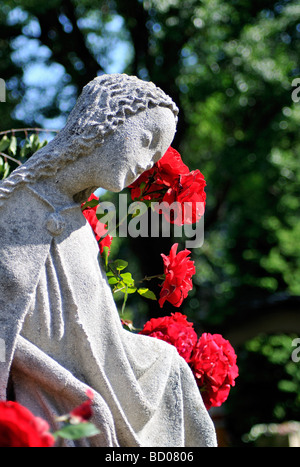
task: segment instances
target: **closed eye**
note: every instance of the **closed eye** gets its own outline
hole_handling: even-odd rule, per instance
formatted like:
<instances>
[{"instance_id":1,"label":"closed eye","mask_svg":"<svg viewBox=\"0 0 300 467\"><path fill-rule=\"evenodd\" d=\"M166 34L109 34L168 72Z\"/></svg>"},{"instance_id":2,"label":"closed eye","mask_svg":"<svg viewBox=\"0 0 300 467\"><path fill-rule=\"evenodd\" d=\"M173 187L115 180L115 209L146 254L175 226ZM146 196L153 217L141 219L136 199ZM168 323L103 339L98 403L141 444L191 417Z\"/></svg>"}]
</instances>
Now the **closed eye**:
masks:
<instances>
[{"instance_id":1,"label":"closed eye","mask_svg":"<svg viewBox=\"0 0 300 467\"><path fill-rule=\"evenodd\" d=\"M152 139L150 145L149 144L149 149L156 149L158 146L160 142L161 136L161 131L158 127L153 133L152 135Z\"/></svg>"},{"instance_id":2,"label":"closed eye","mask_svg":"<svg viewBox=\"0 0 300 467\"><path fill-rule=\"evenodd\" d=\"M152 132L145 130L142 137L142 146L146 148L148 148L152 150L154 149L155 150L159 144L161 136L161 130L158 128Z\"/></svg>"}]
</instances>

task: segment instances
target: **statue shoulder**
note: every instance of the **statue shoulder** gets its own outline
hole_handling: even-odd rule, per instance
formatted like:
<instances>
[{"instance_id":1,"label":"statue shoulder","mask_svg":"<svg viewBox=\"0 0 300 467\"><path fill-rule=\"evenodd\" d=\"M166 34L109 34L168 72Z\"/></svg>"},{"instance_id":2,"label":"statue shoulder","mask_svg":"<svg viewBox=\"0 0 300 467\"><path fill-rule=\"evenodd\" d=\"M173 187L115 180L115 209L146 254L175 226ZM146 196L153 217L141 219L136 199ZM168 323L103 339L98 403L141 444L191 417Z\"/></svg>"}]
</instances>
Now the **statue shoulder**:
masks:
<instances>
[{"instance_id":1,"label":"statue shoulder","mask_svg":"<svg viewBox=\"0 0 300 467\"><path fill-rule=\"evenodd\" d=\"M26 245L37 245L43 243L50 243L52 236L47 227L47 223L54 210L51 204L38 195L31 187L25 186L21 186L12 193L7 199L3 200L0 210L0 230L1 244L0 249L2 250L8 247L22 247Z\"/></svg>"}]
</instances>

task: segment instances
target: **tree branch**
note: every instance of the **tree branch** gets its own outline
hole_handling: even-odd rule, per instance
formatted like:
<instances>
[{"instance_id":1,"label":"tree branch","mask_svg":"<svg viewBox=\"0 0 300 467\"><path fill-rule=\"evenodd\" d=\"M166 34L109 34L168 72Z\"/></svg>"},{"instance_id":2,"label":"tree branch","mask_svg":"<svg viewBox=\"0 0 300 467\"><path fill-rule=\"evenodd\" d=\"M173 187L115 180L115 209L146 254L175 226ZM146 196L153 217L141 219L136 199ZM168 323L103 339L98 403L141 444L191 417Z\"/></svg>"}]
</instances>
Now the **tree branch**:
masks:
<instances>
[{"instance_id":1,"label":"tree branch","mask_svg":"<svg viewBox=\"0 0 300 467\"><path fill-rule=\"evenodd\" d=\"M61 9L59 10L53 8L37 15L41 30L40 41L52 51L52 59L63 65L67 72L72 78L74 84L76 83L79 87L83 87L86 83L95 77L99 71L103 71L100 65L86 45L84 37L78 26L73 3L69 0L62 0ZM72 25L72 31L66 32L59 20L59 13L65 14ZM84 70L79 70L75 68L72 56L74 52L84 65Z\"/></svg>"},{"instance_id":2,"label":"tree branch","mask_svg":"<svg viewBox=\"0 0 300 467\"><path fill-rule=\"evenodd\" d=\"M124 18L126 26L131 36L134 49L134 59L132 69L133 74L138 75L140 68L145 67L150 73L149 52L149 30L146 24L149 18L148 13L144 8L142 3L136 0L120 0L116 0L116 11Z\"/></svg>"}]
</instances>

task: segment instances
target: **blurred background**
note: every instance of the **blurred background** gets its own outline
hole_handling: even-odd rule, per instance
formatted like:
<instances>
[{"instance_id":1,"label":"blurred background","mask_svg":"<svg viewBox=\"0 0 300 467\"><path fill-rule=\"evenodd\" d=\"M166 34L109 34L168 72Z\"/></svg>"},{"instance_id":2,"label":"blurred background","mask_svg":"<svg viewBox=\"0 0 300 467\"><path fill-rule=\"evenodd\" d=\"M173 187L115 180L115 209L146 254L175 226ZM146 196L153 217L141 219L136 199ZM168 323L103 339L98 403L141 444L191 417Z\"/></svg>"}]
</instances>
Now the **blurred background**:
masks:
<instances>
[{"instance_id":1,"label":"blurred background","mask_svg":"<svg viewBox=\"0 0 300 467\"><path fill-rule=\"evenodd\" d=\"M104 73L125 72L154 82L170 95L180 108L178 130L173 144L191 170L200 169L207 181L207 202L205 218L205 239L203 247L191 250L197 271L192 290L180 309L171 306L160 309L156 303L133 297L128 298L126 314L140 328L147 319L178 311L186 314L198 332L220 333L232 344L237 354L240 375L225 404L211 413L215 421L221 446L300 445L299 436L300 407L300 361L295 344L300 336L300 80L300 30L300 5L298 1L242 0L102 0L2 0L0 4L0 77L6 82L6 102L0 102L0 132L25 128L61 130L83 86L96 76ZM137 278L162 272L161 252L168 254L173 238L114 238L111 255L129 261L131 273ZM40 146L40 140L52 138L56 133L24 130L0 134L0 151L10 157L0 156L0 178L5 177ZM114 200L113 194L102 193L103 199ZM184 238L175 240L184 248Z\"/></svg>"}]
</instances>

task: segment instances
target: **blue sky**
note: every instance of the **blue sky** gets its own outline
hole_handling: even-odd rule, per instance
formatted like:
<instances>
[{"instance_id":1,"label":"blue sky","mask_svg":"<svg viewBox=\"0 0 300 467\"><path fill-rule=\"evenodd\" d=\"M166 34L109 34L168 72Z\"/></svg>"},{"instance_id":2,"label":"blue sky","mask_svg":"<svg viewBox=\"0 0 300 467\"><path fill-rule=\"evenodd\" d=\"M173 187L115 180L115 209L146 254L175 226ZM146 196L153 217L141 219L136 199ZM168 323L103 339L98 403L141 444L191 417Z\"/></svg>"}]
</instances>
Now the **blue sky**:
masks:
<instances>
[{"instance_id":1,"label":"blue sky","mask_svg":"<svg viewBox=\"0 0 300 467\"><path fill-rule=\"evenodd\" d=\"M52 54L49 48L40 44L39 38L40 34L40 29L38 21L32 18L23 29L24 34L14 39L12 43L14 51L12 57L15 62L23 68L23 79L25 86L25 92L15 110L15 118L29 122L33 113L41 127L52 129L60 129L64 125L66 116L50 119L44 118L42 114L44 106L53 99L59 88L59 107L62 112L69 113L75 103L74 94L74 87L70 83L70 79L62 65L55 63L49 65L48 61ZM128 40L120 38L119 33L123 27L123 19L116 14L111 21L105 25L105 39L93 32L88 33L87 38L88 45L97 58L101 60L100 50L105 48L108 52L108 60L101 64L106 73L114 73L123 72L132 54L131 46ZM14 9L9 13L8 20L9 24L15 24L28 18L27 14L19 7ZM78 26L84 29L88 28L97 30L97 17L92 17L79 19ZM71 27L66 17L61 16L60 20L66 30Z\"/></svg>"}]
</instances>

